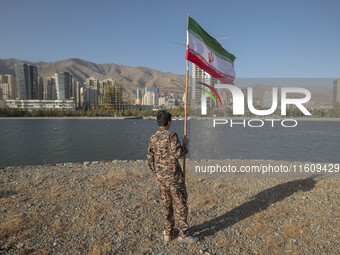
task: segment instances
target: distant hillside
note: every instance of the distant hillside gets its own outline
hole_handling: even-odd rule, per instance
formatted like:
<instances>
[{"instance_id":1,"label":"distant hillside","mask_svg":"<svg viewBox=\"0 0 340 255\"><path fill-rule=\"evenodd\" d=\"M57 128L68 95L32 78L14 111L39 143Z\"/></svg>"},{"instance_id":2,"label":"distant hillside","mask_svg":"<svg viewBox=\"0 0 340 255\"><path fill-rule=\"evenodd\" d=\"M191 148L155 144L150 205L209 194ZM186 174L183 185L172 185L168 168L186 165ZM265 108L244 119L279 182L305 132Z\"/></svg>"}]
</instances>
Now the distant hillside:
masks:
<instances>
[{"instance_id":1,"label":"distant hillside","mask_svg":"<svg viewBox=\"0 0 340 255\"><path fill-rule=\"evenodd\" d=\"M170 73L166 73L153 69L139 66L135 67L115 64L96 64L92 62L74 58L53 62L32 62L21 60L12 59L0 59L0 74L5 73L14 73L14 65L18 63L29 63L38 67L39 75L43 77L45 86L47 77L51 76L56 72L70 72L79 82L84 82L87 78L92 77L99 79L104 79L111 78L122 82L124 89L124 96L126 99L133 100L136 94L136 89L140 89L144 90L144 86L151 87L158 87L161 93L169 92L178 93L180 99L185 90L185 75L181 75ZM238 78L236 84L240 85L244 84L251 85L254 89L254 100L259 99L263 99L263 93L267 90L271 90L271 84L277 87L283 86L290 81L299 81L299 79L256 79ZM312 100L316 103L322 103L331 104L332 100L332 79L313 79L321 83L330 84L329 86L307 86L312 95ZM303 87L297 82L295 86L299 87ZM279 85L274 83L278 82L283 82Z\"/></svg>"},{"instance_id":2,"label":"distant hillside","mask_svg":"<svg viewBox=\"0 0 340 255\"><path fill-rule=\"evenodd\" d=\"M84 82L87 78L92 77L99 79L104 79L111 78L122 82L124 89L124 97L130 100L135 98L136 89L144 89L145 86L150 87L158 87L161 93L169 92L176 93L181 97L185 90L185 75L181 75L170 73L166 73L153 69L139 66L135 67L115 64L95 64L95 63L75 58L63 60L55 62L34 62L12 59L0 59L0 73L10 73L14 74L14 65L18 63L29 63L38 67L39 75L43 77L44 81L44 84L46 84L47 77L51 76L56 72L68 72L81 82Z\"/></svg>"}]
</instances>

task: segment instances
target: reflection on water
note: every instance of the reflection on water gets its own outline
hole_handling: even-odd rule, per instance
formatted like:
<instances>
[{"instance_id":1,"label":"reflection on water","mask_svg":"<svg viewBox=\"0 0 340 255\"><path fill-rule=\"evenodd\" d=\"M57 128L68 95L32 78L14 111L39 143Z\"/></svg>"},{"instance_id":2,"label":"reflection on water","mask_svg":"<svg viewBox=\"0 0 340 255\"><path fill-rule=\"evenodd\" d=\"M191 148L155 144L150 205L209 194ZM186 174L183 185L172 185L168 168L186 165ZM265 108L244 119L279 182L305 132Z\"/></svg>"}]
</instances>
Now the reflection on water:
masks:
<instances>
[{"instance_id":1,"label":"reflection on water","mask_svg":"<svg viewBox=\"0 0 340 255\"><path fill-rule=\"evenodd\" d=\"M108 119L98 120L67 120L63 119L51 120L0 120L0 166L31 165L49 163L123 159L146 159L146 154L149 137L159 128L154 120L112 120ZM297 161L324 162L339 162L340 148L340 122L300 122L297 128L270 127L252 128L235 127L231 128L225 125L220 125L213 129L211 121L196 121L190 120L188 124L188 132L190 143L190 151L189 158L198 159L224 159L228 158L247 159L267 159ZM173 120L171 129L177 132L180 138L183 139L183 121Z\"/></svg>"}]
</instances>

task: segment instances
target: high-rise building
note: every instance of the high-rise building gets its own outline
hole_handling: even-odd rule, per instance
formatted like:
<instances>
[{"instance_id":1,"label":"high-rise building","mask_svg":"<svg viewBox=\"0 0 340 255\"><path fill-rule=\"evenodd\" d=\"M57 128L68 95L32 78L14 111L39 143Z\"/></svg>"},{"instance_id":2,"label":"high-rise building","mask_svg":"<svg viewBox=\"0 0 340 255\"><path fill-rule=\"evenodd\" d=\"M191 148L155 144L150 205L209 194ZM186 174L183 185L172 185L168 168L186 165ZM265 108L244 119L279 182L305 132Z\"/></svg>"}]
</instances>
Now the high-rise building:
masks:
<instances>
[{"instance_id":1,"label":"high-rise building","mask_svg":"<svg viewBox=\"0 0 340 255\"><path fill-rule=\"evenodd\" d=\"M26 64L17 64L15 67L16 82L18 90L18 98L23 100L28 99L34 99L34 93L37 89L38 83L38 71L37 67L32 65Z\"/></svg>"},{"instance_id":2,"label":"high-rise building","mask_svg":"<svg viewBox=\"0 0 340 255\"><path fill-rule=\"evenodd\" d=\"M176 101L175 97L174 94L167 95L169 94L164 95L162 94L159 98L159 106L162 107L172 107L176 106L177 99Z\"/></svg>"},{"instance_id":3,"label":"high-rise building","mask_svg":"<svg viewBox=\"0 0 340 255\"><path fill-rule=\"evenodd\" d=\"M145 87L145 91L144 95L142 99L142 105L154 106L158 106L159 102L159 89L156 87Z\"/></svg>"},{"instance_id":4,"label":"high-rise building","mask_svg":"<svg viewBox=\"0 0 340 255\"><path fill-rule=\"evenodd\" d=\"M89 86L91 87L85 87L86 101L86 107L89 108L93 105L99 104L98 103L98 89L97 87L93 87Z\"/></svg>"},{"instance_id":5,"label":"high-rise building","mask_svg":"<svg viewBox=\"0 0 340 255\"><path fill-rule=\"evenodd\" d=\"M71 97L72 93L72 76L70 73L66 72L60 72L55 74L55 80L56 88L57 100L63 100L68 99Z\"/></svg>"},{"instance_id":6,"label":"high-rise building","mask_svg":"<svg viewBox=\"0 0 340 255\"><path fill-rule=\"evenodd\" d=\"M117 83L113 84L107 83L103 88L103 95L98 96L98 107L102 108L118 110L123 110L125 106L124 107L123 98L123 89L121 85Z\"/></svg>"},{"instance_id":7,"label":"high-rise building","mask_svg":"<svg viewBox=\"0 0 340 255\"><path fill-rule=\"evenodd\" d=\"M153 106L158 106L159 100L158 95L154 92L146 92L143 97L142 101L142 105Z\"/></svg>"},{"instance_id":8,"label":"high-rise building","mask_svg":"<svg viewBox=\"0 0 340 255\"><path fill-rule=\"evenodd\" d=\"M200 82L204 83L213 87L218 83L217 79L213 77L209 74L193 63L192 64L192 81L191 92L191 96L190 98L188 93L188 100L190 100L191 107L195 108L200 105L201 101L201 97L202 93L205 93L201 90L196 88L201 87L205 89L207 89L202 85L198 84ZM213 106L213 101L212 99L211 101L209 96L207 99L207 105L211 107Z\"/></svg>"},{"instance_id":9,"label":"high-rise building","mask_svg":"<svg viewBox=\"0 0 340 255\"><path fill-rule=\"evenodd\" d=\"M338 78L333 80L333 105L335 106L336 104L340 104L340 78Z\"/></svg>"},{"instance_id":10,"label":"high-rise building","mask_svg":"<svg viewBox=\"0 0 340 255\"><path fill-rule=\"evenodd\" d=\"M37 84L36 94L34 95L34 99L43 100L43 94L44 90L43 87L44 89L43 78L39 76L38 75Z\"/></svg>"},{"instance_id":11,"label":"high-rise building","mask_svg":"<svg viewBox=\"0 0 340 255\"><path fill-rule=\"evenodd\" d=\"M86 81L86 87L96 87L97 89L99 88L99 84L100 84L99 80L93 77L89 78L87 78Z\"/></svg>"},{"instance_id":12,"label":"high-rise building","mask_svg":"<svg viewBox=\"0 0 340 255\"><path fill-rule=\"evenodd\" d=\"M0 86L2 93L1 92L2 100L15 99L17 98L17 92L16 81L14 75L8 74L1 74L0 77Z\"/></svg>"},{"instance_id":13,"label":"high-rise building","mask_svg":"<svg viewBox=\"0 0 340 255\"><path fill-rule=\"evenodd\" d=\"M97 105L98 103L98 98L100 86L100 81L97 79L93 77L89 78L87 78L85 84L85 92L86 100L85 98L87 108L91 107L91 105Z\"/></svg>"},{"instance_id":14,"label":"high-rise building","mask_svg":"<svg viewBox=\"0 0 340 255\"><path fill-rule=\"evenodd\" d=\"M80 88L80 84L79 81L78 81L73 78L72 81L72 97L75 101L76 105L76 108L80 108L81 106Z\"/></svg>"},{"instance_id":15,"label":"high-rise building","mask_svg":"<svg viewBox=\"0 0 340 255\"><path fill-rule=\"evenodd\" d=\"M142 93L141 89L137 89L136 92L136 98L134 104L137 105L141 105L142 101Z\"/></svg>"},{"instance_id":16,"label":"high-rise building","mask_svg":"<svg viewBox=\"0 0 340 255\"><path fill-rule=\"evenodd\" d=\"M80 91L79 89L80 95L80 107L86 107L86 88L84 87L80 87Z\"/></svg>"},{"instance_id":17,"label":"high-rise building","mask_svg":"<svg viewBox=\"0 0 340 255\"><path fill-rule=\"evenodd\" d=\"M142 97L142 93L141 89L137 89L136 92L136 99L140 99L141 101Z\"/></svg>"},{"instance_id":18,"label":"high-rise building","mask_svg":"<svg viewBox=\"0 0 340 255\"><path fill-rule=\"evenodd\" d=\"M49 100L55 100L57 99L56 88L56 82L55 77L48 77L47 80L47 88L46 99Z\"/></svg>"},{"instance_id":19,"label":"high-rise building","mask_svg":"<svg viewBox=\"0 0 340 255\"><path fill-rule=\"evenodd\" d=\"M114 85L116 84L116 80L110 78L108 79L100 80L99 83L99 88L98 95L103 95L104 93L104 86L107 85Z\"/></svg>"}]
</instances>

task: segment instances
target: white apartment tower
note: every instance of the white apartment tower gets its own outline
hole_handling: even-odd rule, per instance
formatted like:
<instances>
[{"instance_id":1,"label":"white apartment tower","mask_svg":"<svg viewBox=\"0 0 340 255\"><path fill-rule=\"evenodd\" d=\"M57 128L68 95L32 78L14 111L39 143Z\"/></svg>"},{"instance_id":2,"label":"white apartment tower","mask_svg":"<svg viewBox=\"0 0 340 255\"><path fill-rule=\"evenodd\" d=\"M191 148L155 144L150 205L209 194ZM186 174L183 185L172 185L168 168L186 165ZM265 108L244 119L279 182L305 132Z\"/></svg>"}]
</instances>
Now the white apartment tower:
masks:
<instances>
[{"instance_id":1,"label":"white apartment tower","mask_svg":"<svg viewBox=\"0 0 340 255\"><path fill-rule=\"evenodd\" d=\"M213 87L218 83L218 80L209 74L193 63L192 64L192 81L191 92L191 96L192 97L188 96L188 100L190 100L191 107L196 108L200 106L201 100L201 96L204 92L197 87L200 87L209 90L209 89L198 83L200 82L204 83ZM211 101L209 96L207 99L207 105L211 107L214 105L212 99Z\"/></svg>"},{"instance_id":2,"label":"white apartment tower","mask_svg":"<svg viewBox=\"0 0 340 255\"><path fill-rule=\"evenodd\" d=\"M333 105L335 106L336 104L340 104L340 78L337 78L333 80Z\"/></svg>"}]
</instances>

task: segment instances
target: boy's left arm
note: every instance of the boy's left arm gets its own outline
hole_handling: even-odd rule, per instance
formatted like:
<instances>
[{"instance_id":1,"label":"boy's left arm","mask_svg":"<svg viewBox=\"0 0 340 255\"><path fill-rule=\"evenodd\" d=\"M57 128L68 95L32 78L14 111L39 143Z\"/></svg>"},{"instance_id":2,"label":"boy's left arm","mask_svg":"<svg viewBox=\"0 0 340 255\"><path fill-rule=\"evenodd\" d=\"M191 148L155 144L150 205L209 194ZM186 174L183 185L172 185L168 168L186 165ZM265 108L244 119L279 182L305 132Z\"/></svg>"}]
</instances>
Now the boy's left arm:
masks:
<instances>
[{"instance_id":1,"label":"boy's left arm","mask_svg":"<svg viewBox=\"0 0 340 255\"><path fill-rule=\"evenodd\" d=\"M154 154L153 147L151 141L149 143L147 155L148 164L152 172L155 173Z\"/></svg>"},{"instance_id":2,"label":"boy's left arm","mask_svg":"<svg viewBox=\"0 0 340 255\"><path fill-rule=\"evenodd\" d=\"M170 149L173 156L177 159L187 153L188 153L188 148L183 144L182 146L177 134L176 133L172 133L170 137Z\"/></svg>"}]
</instances>

